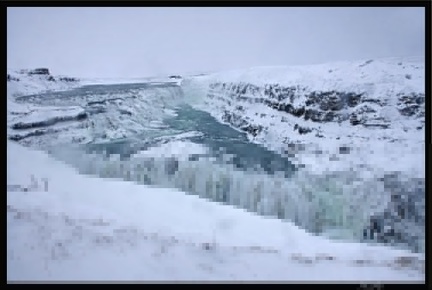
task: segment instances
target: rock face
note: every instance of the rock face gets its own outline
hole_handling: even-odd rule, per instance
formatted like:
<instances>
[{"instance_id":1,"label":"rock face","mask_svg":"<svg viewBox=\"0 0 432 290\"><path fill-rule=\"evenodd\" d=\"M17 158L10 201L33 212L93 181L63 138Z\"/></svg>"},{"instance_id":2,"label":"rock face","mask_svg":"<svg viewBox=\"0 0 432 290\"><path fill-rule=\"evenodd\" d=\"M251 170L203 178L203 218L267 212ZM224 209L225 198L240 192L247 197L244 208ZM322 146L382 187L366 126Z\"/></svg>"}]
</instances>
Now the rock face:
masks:
<instances>
[{"instance_id":1,"label":"rock face","mask_svg":"<svg viewBox=\"0 0 432 290\"><path fill-rule=\"evenodd\" d=\"M34 76L38 77L42 80L46 80L49 82L58 82L56 81L67 83L78 83L79 79L72 77L60 76L56 78L52 75L51 76L50 72L48 68L34 68L36 69L28 70L22 70L18 72L19 74L23 75L23 78L28 77L32 78ZM20 81L20 78L17 77L12 74L8 73L7 76L7 80L8 82L13 81Z\"/></svg>"},{"instance_id":2,"label":"rock face","mask_svg":"<svg viewBox=\"0 0 432 290\"><path fill-rule=\"evenodd\" d=\"M416 94L412 93L410 94L398 94L398 109L401 115L408 116L413 116L424 117L424 109L425 95L423 94Z\"/></svg>"},{"instance_id":3,"label":"rock face","mask_svg":"<svg viewBox=\"0 0 432 290\"><path fill-rule=\"evenodd\" d=\"M9 74L7 74L7 80L8 82L13 81L20 81L20 79L16 77L14 77Z\"/></svg>"},{"instance_id":4,"label":"rock face","mask_svg":"<svg viewBox=\"0 0 432 290\"><path fill-rule=\"evenodd\" d=\"M37 68L32 70L31 70L27 73L30 75L50 75L49 70L48 68Z\"/></svg>"},{"instance_id":5,"label":"rock face","mask_svg":"<svg viewBox=\"0 0 432 290\"><path fill-rule=\"evenodd\" d=\"M86 112L81 112L73 116L61 116L50 118L47 119L42 121L28 122L22 122L14 123L11 127L12 129L17 130L29 129L41 127L47 127L55 124L61 122L72 121L77 120L75 121L80 121L86 119L88 116Z\"/></svg>"},{"instance_id":6,"label":"rock face","mask_svg":"<svg viewBox=\"0 0 432 290\"><path fill-rule=\"evenodd\" d=\"M59 77L59 81L70 82L77 82L78 80L77 78L69 77Z\"/></svg>"},{"instance_id":7,"label":"rock face","mask_svg":"<svg viewBox=\"0 0 432 290\"><path fill-rule=\"evenodd\" d=\"M395 245L402 244L407 244L415 251L423 251L420 239L424 236L425 230L424 226L425 222L425 181L419 179L408 182L401 182L396 172L392 174L386 174L382 179L384 183L384 187L391 193L391 200L386 209L382 212L372 216L369 223L363 232L363 236L364 240L373 240L379 242L387 243Z\"/></svg>"},{"instance_id":8,"label":"rock face","mask_svg":"<svg viewBox=\"0 0 432 290\"><path fill-rule=\"evenodd\" d=\"M38 68L28 71L28 75L36 75L45 76L47 80L48 81L53 82L57 81L56 80L50 73L48 68Z\"/></svg>"},{"instance_id":9,"label":"rock face","mask_svg":"<svg viewBox=\"0 0 432 290\"><path fill-rule=\"evenodd\" d=\"M305 121L311 121L315 123L344 122L352 126L361 126L365 128L389 129L392 125L389 116L381 116L380 111L389 106L385 100L372 97L364 92L330 90L326 91L308 91L308 87L294 86L284 86L277 84L267 84L262 87L247 83L236 83L214 82L209 85L209 90L207 94L208 104L213 104L217 102L223 111L222 120L240 129L250 126L257 128L258 125L247 119L243 116L247 105L262 104L272 109ZM424 104L425 94L413 92L409 94L397 94L399 115L418 118L424 117ZM311 131L300 127L294 128L300 135ZM249 130L252 135L256 136L256 130Z\"/></svg>"}]
</instances>

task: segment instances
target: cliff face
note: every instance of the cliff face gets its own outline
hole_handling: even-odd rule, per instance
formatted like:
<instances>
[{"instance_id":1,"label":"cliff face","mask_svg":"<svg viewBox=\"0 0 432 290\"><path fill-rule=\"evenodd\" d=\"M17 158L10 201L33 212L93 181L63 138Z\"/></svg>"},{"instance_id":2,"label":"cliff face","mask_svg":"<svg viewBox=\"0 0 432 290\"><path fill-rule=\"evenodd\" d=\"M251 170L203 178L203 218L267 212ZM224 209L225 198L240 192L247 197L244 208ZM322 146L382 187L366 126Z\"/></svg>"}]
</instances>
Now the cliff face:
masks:
<instances>
[{"instance_id":1,"label":"cliff face","mask_svg":"<svg viewBox=\"0 0 432 290\"><path fill-rule=\"evenodd\" d=\"M420 58L396 58L371 61L349 62L297 67L266 67L220 73L187 80L183 86L186 94L192 90L196 95L199 90L204 98L201 108L209 112L222 122L227 123L240 130L248 132L251 140L262 144L281 153L291 154L300 158L297 163L317 169L329 164L322 170L341 170L341 166L357 163L369 164L373 167L380 167L384 170L408 171L417 166L418 172L423 172L423 168L410 161L412 151L424 152L425 99L424 84L424 60ZM315 158L322 155L328 156L321 161ZM337 163L328 161L340 161L342 154L345 161ZM424 161L416 155L417 163ZM389 160L394 168L387 167ZM306 153L301 156L297 149Z\"/></svg>"},{"instance_id":2,"label":"cliff face","mask_svg":"<svg viewBox=\"0 0 432 290\"><path fill-rule=\"evenodd\" d=\"M206 104L214 104L223 110L222 120L255 136L261 131L262 127L257 127L249 117L243 114L248 105L259 104L281 113L281 122L293 127L293 131L299 134L308 134L314 132L316 137L324 137L325 132L313 130L318 124L331 122L351 126L360 126L364 128L372 127L386 129L392 126L392 119L388 116L380 114L383 109L390 105L384 100L361 93L350 91L312 91L308 92L306 87L294 86L282 86L278 84L267 84L262 87L247 83L226 83L216 82L210 84ZM423 129L424 123L424 107L425 97L424 93L415 92L405 93L395 93L398 104L397 109L400 115L419 120L417 130ZM310 128L301 126L296 123L291 125L287 120L287 116L294 117L300 121L311 121ZM257 119L268 116L256 113ZM401 117L396 115L394 119Z\"/></svg>"}]
</instances>

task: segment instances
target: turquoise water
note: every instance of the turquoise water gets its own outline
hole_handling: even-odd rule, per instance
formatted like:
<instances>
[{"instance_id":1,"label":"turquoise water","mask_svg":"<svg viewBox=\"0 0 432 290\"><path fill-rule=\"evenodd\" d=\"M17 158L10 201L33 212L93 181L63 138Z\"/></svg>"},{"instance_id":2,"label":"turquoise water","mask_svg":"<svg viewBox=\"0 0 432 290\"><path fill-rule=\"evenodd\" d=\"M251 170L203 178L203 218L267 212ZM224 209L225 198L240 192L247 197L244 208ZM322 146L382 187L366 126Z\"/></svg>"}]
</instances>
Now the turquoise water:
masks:
<instances>
[{"instance_id":1,"label":"turquoise water","mask_svg":"<svg viewBox=\"0 0 432 290\"><path fill-rule=\"evenodd\" d=\"M384 190L381 183L377 181L365 182L360 185L354 185L348 180L356 180L355 172L344 172L328 175L316 175L298 171L288 158L249 141L246 134L218 121L208 113L194 108L193 103L187 94L173 84L157 84L141 83L139 84L125 84L88 86L64 92L48 93L22 97L21 101L32 102L45 105L78 105L85 108L96 103L108 109L104 112L97 115L89 115L87 122L93 122L100 130L113 126L127 129L128 121L132 120L143 125L141 130L124 138L110 139L53 150L55 156L78 168L84 174L90 174L105 178L117 178L154 186L174 188L217 202L236 206L258 214L289 220L313 233L325 234L334 238L360 240L372 206L378 207L387 200L382 197ZM207 148L207 153L192 154L187 158L179 158L167 152L163 155L157 154L144 157L137 157L136 153L168 144L177 140L191 142ZM131 115L121 116L120 109L130 109ZM151 125L154 120L158 125Z\"/></svg>"}]
</instances>

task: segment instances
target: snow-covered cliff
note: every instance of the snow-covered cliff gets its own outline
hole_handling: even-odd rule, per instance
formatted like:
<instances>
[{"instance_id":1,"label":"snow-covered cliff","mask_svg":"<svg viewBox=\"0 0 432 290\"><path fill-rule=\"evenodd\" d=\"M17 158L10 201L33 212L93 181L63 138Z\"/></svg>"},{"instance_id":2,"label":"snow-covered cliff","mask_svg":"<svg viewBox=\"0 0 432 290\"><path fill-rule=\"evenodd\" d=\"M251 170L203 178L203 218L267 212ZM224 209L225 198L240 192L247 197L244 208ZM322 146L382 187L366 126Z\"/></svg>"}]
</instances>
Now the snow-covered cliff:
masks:
<instances>
[{"instance_id":1,"label":"snow-covered cliff","mask_svg":"<svg viewBox=\"0 0 432 290\"><path fill-rule=\"evenodd\" d=\"M296 162L315 171L339 170L352 168L353 164L385 170L410 172L419 177L424 176L424 154L425 92L424 59L420 57L413 57L334 63L318 65L287 67L260 67L214 74L186 79L183 85L185 93L204 94L205 98L200 108L209 112L219 120L249 133L251 140L265 145L279 152L292 155Z\"/></svg>"},{"instance_id":2,"label":"snow-covered cliff","mask_svg":"<svg viewBox=\"0 0 432 290\"><path fill-rule=\"evenodd\" d=\"M205 95L198 107L210 113L221 122L248 133L249 139L287 156L300 169L292 179L302 192L328 192L325 201L336 194L333 187L343 191L350 201L365 196L365 202L354 202L357 206L372 204L373 196L387 197L377 202L380 209L368 216L366 207L361 210L369 220L362 237L388 243L405 243L418 250L424 247L425 200L425 139L425 84L424 57L395 58L291 67L261 67L213 74L186 79L183 84L184 94Z\"/></svg>"}]
</instances>

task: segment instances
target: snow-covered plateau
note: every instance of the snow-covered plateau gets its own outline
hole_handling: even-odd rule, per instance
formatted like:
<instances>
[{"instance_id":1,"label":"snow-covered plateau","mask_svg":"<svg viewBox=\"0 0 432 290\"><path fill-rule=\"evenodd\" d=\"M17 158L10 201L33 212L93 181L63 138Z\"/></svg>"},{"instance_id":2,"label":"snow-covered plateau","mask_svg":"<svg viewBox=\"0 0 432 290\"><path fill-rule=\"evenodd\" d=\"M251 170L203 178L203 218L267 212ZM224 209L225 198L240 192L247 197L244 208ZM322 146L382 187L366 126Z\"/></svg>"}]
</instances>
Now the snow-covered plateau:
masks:
<instances>
[{"instance_id":1,"label":"snow-covered plateau","mask_svg":"<svg viewBox=\"0 0 432 290\"><path fill-rule=\"evenodd\" d=\"M425 282L425 138L425 93L424 58L411 57L290 67L260 67L172 79L164 78L117 80L76 78L52 76L47 69L8 71L7 100L7 281L85 280L182 281L348 281L356 283Z\"/></svg>"}]
</instances>

